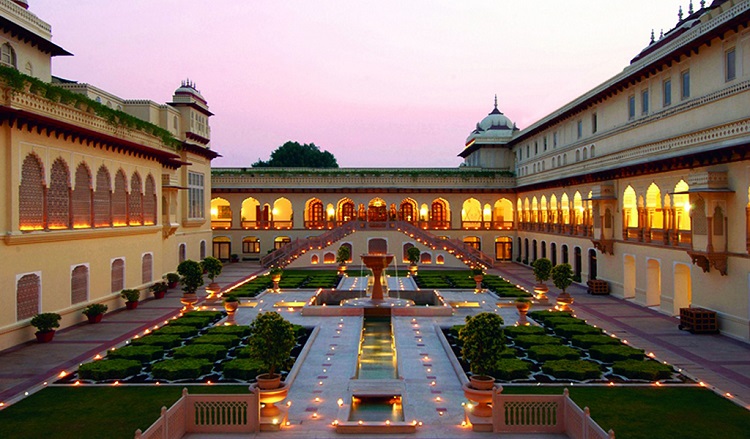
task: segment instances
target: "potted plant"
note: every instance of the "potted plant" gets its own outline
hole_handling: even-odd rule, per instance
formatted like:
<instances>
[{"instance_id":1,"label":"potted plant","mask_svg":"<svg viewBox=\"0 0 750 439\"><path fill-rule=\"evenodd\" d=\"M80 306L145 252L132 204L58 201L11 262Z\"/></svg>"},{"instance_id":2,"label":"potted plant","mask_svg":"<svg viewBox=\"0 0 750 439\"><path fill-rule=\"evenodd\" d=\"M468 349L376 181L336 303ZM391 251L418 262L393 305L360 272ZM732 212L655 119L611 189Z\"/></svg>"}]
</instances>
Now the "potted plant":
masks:
<instances>
[{"instance_id":1,"label":"potted plant","mask_svg":"<svg viewBox=\"0 0 750 439\"><path fill-rule=\"evenodd\" d=\"M97 323L101 321L104 313L109 309L107 305L95 303L87 306L82 310L82 313L87 316L89 323Z\"/></svg>"},{"instance_id":2,"label":"potted plant","mask_svg":"<svg viewBox=\"0 0 750 439\"><path fill-rule=\"evenodd\" d=\"M482 290L482 283L484 274L484 270L480 267L476 266L471 268L472 276L473 278L476 283L476 292L481 292Z\"/></svg>"},{"instance_id":3,"label":"potted plant","mask_svg":"<svg viewBox=\"0 0 750 439\"><path fill-rule=\"evenodd\" d=\"M253 357L259 361L268 372L257 377L258 387L262 389L274 389L280 387L281 374L275 373L288 362L293 348L296 342L292 324L286 320L278 312L264 312L259 314L251 324L251 335L248 341Z\"/></svg>"},{"instance_id":4,"label":"potted plant","mask_svg":"<svg viewBox=\"0 0 750 439\"><path fill-rule=\"evenodd\" d=\"M409 270L413 275L417 275L417 265L420 259L421 251L416 247L410 247L407 251L407 258L409 262L410 266L409 265Z\"/></svg>"},{"instance_id":5,"label":"potted plant","mask_svg":"<svg viewBox=\"0 0 750 439\"><path fill-rule=\"evenodd\" d=\"M51 341L53 338L55 333L55 329L60 326L59 322L61 319L61 315L56 313L41 313L34 316L31 320L31 325L38 329L35 334L38 342L43 343Z\"/></svg>"},{"instance_id":6,"label":"potted plant","mask_svg":"<svg viewBox=\"0 0 750 439\"><path fill-rule=\"evenodd\" d=\"M346 264L351 258L351 253L349 247L343 245L338 248L337 254L336 261L339 264L338 271L339 276L343 276L346 270Z\"/></svg>"},{"instance_id":7,"label":"potted plant","mask_svg":"<svg viewBox=\"0 0 750 439\"><path fill-rule=\"evenodd\" d=\"M563 292L557 297L556 301L560 309L566 309L569 305L573 303L573 298L565 290L573 283L573 274L571 265L567 263L563 263L555 266L551 271L551 275L554 286L558 288Z\"/></svg>"},{"instance_id":8,"label":"potted plant","mask_svg":"<svg viewBox=\"0 0 750 439\"><path fill-rule=\"evenodd\" d=\"M126 308L129 310L133 310L137 308L140 297L140 291L136 289L123 289L120 294L121 297L126 300Z\"/></svg>"},{"instance_id":9,"label":"potted plant","mask_svg":"<svg viewBox=\"0 0 750 439\"><path fill-rule=\"evenodd\" d=\"M189 259L179 263L177 270L180 275L180 283L182 284L183 294L181 302L187 310L192 310L195 303L197 303L197 297L196 292L199 287L203 285L203 270L200 263Z\"/></svg>"},{"instance_id":10,"label":"potted plant","mask_svg":"<svg viewBox=\"0 0 750 439\"><path fill-rule=\"evenodd\" d=\"M155 299L163 299L166 293L169 288L167 282L161 281L153 284L150 289L154 295Z\"/></svg>"},{"instance_id":11,"label":"potted plant","mask_svg":"<svg viewBox=\"0 0 750 439\"><path fill-rule=\"evenodd\" d=\"M279 285L279 281L281 280L283 269L279 267L273 267L269 270L269 274L273 283L273 291L278 292L280 291Z\"/></svg>"},{"instance_id":12,"label":"potted plant","mask_svg":"<svg viewBox=\"0 0 750 439\"><path fill-rule=\"evenodd\" d=\"M214 292L218 291L220 288L218 284L214 280L217 276L221 274L223 265L219 259L209 256L200 263L203 269L211 282L209 284L207 288Z\"/></svg>"},{"instance_id":13,"label":"potted plant","mask_svg":"<svg viewBox=\"0 0 750 439\"><path fill-rule=\"evenodd\" d=\"M531 302L529 299L522 297L518 297L515 301L515 305L520 315L524 316L527 313L531 306Z\"/></svg>"},{"instance_id":14,"label":"potted plant","mask_svg":"<svg viewBox=\"0 0 750 439\"><path fill-rule=\"evenodd\" d=\"M534 291L541 296L543 296L547 293L548 289L545 283L550 277L552 268L552 264L550 260L546 258L539 258L532 263L533 272L537 282L537 285L534 286Z\"/></svg>"},{"instance_id":15,"label":"potted plant","mask_svg":"<svg viewBox=\"0 0 750 439\"><path fill-rule=\"evenodd\" d=\"M235 296L230 294L224 298L223 303L225 310L229 313L234 313L237 309L239 305L239 299Z\"/></svg>"},{"instance_id":16,"label":"potted plant","mask_svg":"<svg viewBox=\"0 0 750 439\"><path fill-rule=\"evenodd\" d=\"M494 313L483 312L473 316L466 316L466 323L459 331L459 339L462 344L461 354L464 360L468 362L472 374L470 378L472 388L479 390L490 390L494 384L494 378L487 374L492 371L496 364L501 358L501 354L505 347L505 343L502 317Z\"/></svg>"},{"instance_id":17,"label":"potted plant","mask_svg":"<svg viewBox=\"0 0 750 439\"><path fill-rule=\"evenodd\" d=\"M230 257L230 261L235 263L238 262L239 262L239 255L237 254L231 254Z\"/></svg>"},{"instance_id":18,"label":"potted plant","mask_svg":"<svg viewBox=\"0 0 750 439\"><path fill-rule=\"evenodd\" d=\"M166 281L168 283L168 287L171 289L176 288L178 283L180 279L180 275L178 273L170 272L165 275Z\"/></svg>"}]
</instances>

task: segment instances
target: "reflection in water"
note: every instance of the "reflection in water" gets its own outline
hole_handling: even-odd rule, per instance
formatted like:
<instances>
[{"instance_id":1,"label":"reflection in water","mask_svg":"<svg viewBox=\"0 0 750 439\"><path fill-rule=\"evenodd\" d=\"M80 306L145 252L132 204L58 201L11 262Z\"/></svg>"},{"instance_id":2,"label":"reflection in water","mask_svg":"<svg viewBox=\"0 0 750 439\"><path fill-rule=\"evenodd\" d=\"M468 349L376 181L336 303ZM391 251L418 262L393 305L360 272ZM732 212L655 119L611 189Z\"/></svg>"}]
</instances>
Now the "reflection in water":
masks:
<instances>
[{"instance_id":1,"label":"reflection in water","mask_svg":"<svg viewBox=\"0 0 750 439\"><path fill-rule=\"evenodd\" d=\"M357 379L397 379L396 355L391 328L391 322L389 317L365 317L363 325L363 332L362 336L357 374Z\"/></svg>"}]
</instances>

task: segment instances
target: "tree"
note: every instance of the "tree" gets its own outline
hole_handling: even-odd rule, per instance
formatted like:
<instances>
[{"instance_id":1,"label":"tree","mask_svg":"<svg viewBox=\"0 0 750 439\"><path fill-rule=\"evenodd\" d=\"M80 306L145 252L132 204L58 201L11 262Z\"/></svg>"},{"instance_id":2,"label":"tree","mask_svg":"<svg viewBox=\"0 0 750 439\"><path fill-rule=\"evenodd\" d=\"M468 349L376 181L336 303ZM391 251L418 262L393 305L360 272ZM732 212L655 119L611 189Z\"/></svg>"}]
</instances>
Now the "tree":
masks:
<instances>
[{"instance_id":1,"label":"tree","mask_svg":"<svg viewBox=\"0 0 750 439\"><path fill-rule=\"evenodd\" d=\"M416 247L410 247L407 251L407 258L409 261L411 266L412 265L417 265L420 259L421 253L421 251Z\"/></svg>"},{"instance_id":2,"label":"tree","mask_svg":"<svg viewBox=\"0 0 750 439\"><path fill-rule=\"evenodd\" d=\"M202 268L207 274L212 283L215 277L221 274L223 266L220 260L211 256L207 256L201 263Z\"/></svg>"},{"instance_id":3,"label":"tree","mask_svg":"<svg viewBox=\"0 0 750 439\"><path fill-rule=\"evenodd\" d=\"M203 285L203 270L200 263L192 260L185 260L178 265L177 272L181 275L180 282L183 286L183 290L185 294L195 294L198 288Z\"/></svg>"},{"instance_id":4,"label":"tree","mask_svg":"<svg viewBox=\"0 0 750 439\"><path fill-rule=\"evenodd\" d=\"M538 283L542 284L550 278L552 268L552 264L550 260L546 258L540 258L535 261L532 264L534 275Z\"/></svg>"},{"instance_id":5,"label":"tree","mask_svg":"<svg viewBox=\"0 0 750 439\"><path fill-rule=\"evenodd\" d=\"M469 364L472 374L479 375L484 375L492 371L497 363L501 358L501 354L505 348L503 320L499 315L487 312L477 314L473 317L467 315L466 323L459 331L459 339L462 343L462 356Z\"/></svg>"},{"instance_id":6,"label":"tree","mask_svg":"<svg viewBox=\"0 0 750 439\"><path fill-rule=\"evenodd\" d=\"M336 261L341 265L345 265L351 258L351 254L350 250L348 246L343 245L341 246L340 246L337 252L337 256Z\"/></svg>"},{"instance_id":7,"label":"tree","mask_svg":"<svg viewBox=\"0 0 750 439\"><path fill-rule=\"evenodd\" d=\"M276 371L284 366L288 361L290 357L292 348L294 347L296 342L293 325L276 312L271 311L260 313L251 324L251 335L248 341L252 358L257 359L264 367L268 372L269 376L273 376Z\"/></svg>"},{"instance_id":8,"label":"tree","mask_svg":"<svg viewBox=\"0 0 750 439\"><path fill-rule=\"evenodd\" d=\"M566 292L566 288L572 284L572 268L570 264L565 263L563 264L559 264L552 268L551 273L552 279L555 286L561 290L564 295Z\"/></svg>"},{"instance_id":9,"label":"tree","mask_svg":"<svg viewBox=\"0 0 750 439\"><path fill-rule=\"evenodd\" d=\"M301 167L324 168L337 168L339 167L335 157L329 151L321 151L320 148L313 143L309 144L300 144L297 142L288 141L272 152L268 161L259 160L251 165L254 167Z\"/></svg>"}]
</instances>

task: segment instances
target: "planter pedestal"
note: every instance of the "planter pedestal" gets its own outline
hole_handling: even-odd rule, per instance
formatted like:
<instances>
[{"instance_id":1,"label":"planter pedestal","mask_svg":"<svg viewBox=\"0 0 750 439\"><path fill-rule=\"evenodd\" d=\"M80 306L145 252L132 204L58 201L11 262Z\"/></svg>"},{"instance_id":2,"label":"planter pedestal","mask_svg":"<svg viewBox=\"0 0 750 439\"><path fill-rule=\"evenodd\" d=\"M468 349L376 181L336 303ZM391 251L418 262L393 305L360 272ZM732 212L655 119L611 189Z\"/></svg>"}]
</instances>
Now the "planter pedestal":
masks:
<instances>
[{"instance_id":1,"label":"planter pedestal","mask_svg":"<svg viewBox=\"0 0 750 439\"><path fill-rule=\"evenodd\" d=\"M192 311L196 308L194 306L196 302L197 304L198 299L196 294L183 294L183 295L180 300L184 307L185 311Z\"/></svg>"},{"instance_id":2,"label":"planter pedestal","mask_svg":"<svg viewBox=\"0 0 750 439\"><path fill-rule=\"evenodd\" d=\"M279 282L281 278L281 275L272 275L271 277L273 284L273 291L277 293L281 292L280 291Z\"/></svg>"},{"instance_id":3,"label":"planter pedestal","mask_svg":"<svg viewBox=\"0 0 750 439\"><path fill-rule=\"evenodd\" d=\"M494 385L489 389L485 390L479 390L472 387L470 383L463 385L464 396L475 403L472 408L466 407L466 416L471 424L474 431L484 431L482 432L492 431L492 409L489 405L492 401L494 392L502 390L502 386Z\"/></svg>"},{"instance_id":4,"label":"planter pedestal","mask_svg":"<svg viewBox=\"0 0 750 439\"><path fill-rule=\"evenodd\" d=\"M475 275L473 278L476 283L476 285L475 292L480 293L483 291L482 287L483 275Z\"/></svg>"},{"instance_id":5,"label":"planter pedestal","mask_svg":"<svg viewBox=\"0 0 750 439\"><path fill-rule=\"evenodd\" d=\"M570 295L569 293L561 293L557 298L556 300L557 308L562 311L569 310L569 305L571 305L574 301L574 300Z\"/></svg>"},{"instance_id":6,"label":"planter pedestal","mask_svg":"<svg viewBox=\"0 0 750 439\"><path fill-rule=\"evenodd\" d=\"M235 315L237 310L239 306L239 302L224 302L223 306L228 315L226 320L225 325L236 325L235 319Z\"/></svg>"}]
</instances>

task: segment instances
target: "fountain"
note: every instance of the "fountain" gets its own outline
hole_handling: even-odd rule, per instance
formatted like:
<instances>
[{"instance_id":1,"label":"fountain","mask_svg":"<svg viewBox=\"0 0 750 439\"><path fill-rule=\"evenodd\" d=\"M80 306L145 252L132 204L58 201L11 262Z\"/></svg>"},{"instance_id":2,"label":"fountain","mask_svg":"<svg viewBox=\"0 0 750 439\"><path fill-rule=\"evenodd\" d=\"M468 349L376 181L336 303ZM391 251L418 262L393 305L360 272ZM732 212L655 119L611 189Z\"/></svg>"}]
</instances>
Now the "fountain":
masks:
<instances>
[{"instance_id":1,"label":"fountain","mask_svg":"<svg viewBox=\"0 0 750 439\"><path fill-rule=\"evenodd\" d=\"M384 271L393 261L395 255L389 254L365 254L360 256L363 263L372 273L371 277L373 281L372 286L368 287L369 297L345 299L341 301L341 306L348 307L379 308L388 308L414 306L415 302L412 300L396 298L385 295L384 286L382 280Z\"/></svg>"}]
</instances>

